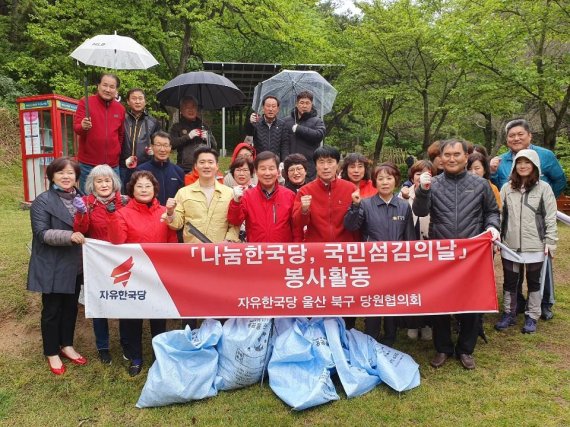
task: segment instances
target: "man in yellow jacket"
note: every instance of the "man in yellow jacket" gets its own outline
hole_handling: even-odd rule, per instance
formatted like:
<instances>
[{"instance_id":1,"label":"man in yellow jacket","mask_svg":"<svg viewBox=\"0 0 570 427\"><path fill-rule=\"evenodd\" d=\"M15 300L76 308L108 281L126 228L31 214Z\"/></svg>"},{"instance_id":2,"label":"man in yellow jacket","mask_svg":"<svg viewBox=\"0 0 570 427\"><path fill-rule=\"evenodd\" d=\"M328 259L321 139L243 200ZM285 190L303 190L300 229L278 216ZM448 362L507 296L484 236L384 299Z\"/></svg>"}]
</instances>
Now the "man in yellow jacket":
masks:
<instances>
[{"instance_id":1,"label":"man in yellow jacket","mask_svg":"<svg viewBox=\"0 0 570 427\"><path fill-rule=\"evenodd\" d=\"M218 153L213 149L207 146L201 146L194 153L194 165L200 178L194 183L180 189L174 198L168 199L166 203L167 210L164 217L170 228L178 230L184 227L183 238L185 243L201 243L198 239L190 233L185 225L190 223L212 242L217 243L225 241L239 242L239 228L228 223L227 218L228 207L233 196L232 190L215 179L218 171Z\"/></svg>"}]
</instances>

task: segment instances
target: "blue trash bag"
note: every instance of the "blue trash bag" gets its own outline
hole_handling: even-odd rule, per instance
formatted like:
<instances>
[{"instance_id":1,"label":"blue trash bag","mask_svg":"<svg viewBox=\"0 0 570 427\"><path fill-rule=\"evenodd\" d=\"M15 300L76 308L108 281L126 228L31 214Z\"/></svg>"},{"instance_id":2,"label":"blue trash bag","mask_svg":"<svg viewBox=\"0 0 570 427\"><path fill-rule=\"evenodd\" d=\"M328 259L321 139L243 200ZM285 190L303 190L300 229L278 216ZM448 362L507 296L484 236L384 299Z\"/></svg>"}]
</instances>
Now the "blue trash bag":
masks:
<instances>
[{"instance_id":1,"label":"blue trash bag","mask_svg":"<svg viewBox=\"0 0 570 427\"><path fill-rule=\"evenodd\" d=\"M272 325L272 319L256 318L232 318L227 320L223 326L223 334L217 346L219 356L217 390L230 390L248 386L260 381L266 365L268 352L270 348L270 337Z\"/></svg>"},{"instance_id":2,"label":"blue trash bag","mask_svg":"<svg viewBox=\"0 0 570 427\"><path fill-rule=\"evenodd\" d=\"M295 410L301 410L339 399L331 379L331 370L333 366L332 357L325 335L322 319L314 319L310 321L304 318L300 318L293 321L276 322L276 330L273 350L268 366L269 384L276 395Z\"/></svg>"},{"instance_id":3,"label":"blue trash bag","mask_svg":"<svg viewBox=\"0 0 570 427\"><path fill-rule=\"evenodd\" d=\"M359 366L369 373L376 375L384 382L393 389L399 392L408 390L420 385L420 380L419 365L407 354L379 343L371 337L355 329L346 332L351 362L355 366Z\"/></svg>"},{"instance_id":4,"label":"blue trash bag","mask_svg":"<svg viewBox=\"0 0 570 427\"><path fill-rule=\"evenodd\" d=\"M197 400L218 395L215 385L218 363L218 354L215 347L222 335L222 327L219 321L212 319L206 319L199 329L192 330L187 326L185 330L175 330L163 333L154 337L152 341L154 352L156 359L149 371L146 382L136 406L140 408L160 406Z\"/></svg>"},{"instance_id":5,"label":"blue trash bag","mask_svg":"<svg viewBox=\"0 0 570 427\"><path fill-rule=\"evenodd\" d=\"M328 342L340 381L348 398L356 397L364 394L375 388L381 381L373 370L368 371L358 363L358 360L353 360L351 357L350 343L347 337L344 320L341 318L329 318L324 320L325 331Z\"/></svg>"}]
</instances>

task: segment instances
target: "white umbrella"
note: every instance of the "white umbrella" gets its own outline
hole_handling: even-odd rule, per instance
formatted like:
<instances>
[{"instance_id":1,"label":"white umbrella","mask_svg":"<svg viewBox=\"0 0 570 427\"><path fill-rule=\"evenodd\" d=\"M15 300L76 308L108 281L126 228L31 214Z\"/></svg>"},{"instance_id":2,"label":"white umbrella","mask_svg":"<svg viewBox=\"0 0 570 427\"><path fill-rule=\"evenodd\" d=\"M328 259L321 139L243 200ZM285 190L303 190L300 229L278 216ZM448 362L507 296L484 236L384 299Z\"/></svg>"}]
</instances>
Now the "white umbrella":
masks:
<instances>
[{"instance_id":1,"label":"white umbrella","mask_svg":"<svg viewBox=\"0 0 570 427\"><path fill-rule=\"evenodd\" d=\"M86 65L97 66L110 69L135 70L147 69L159 63L148 50L130 37L120 36L115 33L112 35L98 35L85 41L70 54L71 57ZM88 95L88 87L87 76L85 76L86 117L90 116L87 101Z\"/></svg>"},{"instance_id":2,"label":"white umbrella","mask_svg":"<svg viewBox=\"0 0 570 427\"><path fill-rule=\"evenodd\" d=\"M147 69L159 63L148 50L130 37L120 36L116 34L110 35L98 35L85 41L71 53L71 57L86 65L97 66L112 69L137 70Z\"/></svg>"}]
</instances>

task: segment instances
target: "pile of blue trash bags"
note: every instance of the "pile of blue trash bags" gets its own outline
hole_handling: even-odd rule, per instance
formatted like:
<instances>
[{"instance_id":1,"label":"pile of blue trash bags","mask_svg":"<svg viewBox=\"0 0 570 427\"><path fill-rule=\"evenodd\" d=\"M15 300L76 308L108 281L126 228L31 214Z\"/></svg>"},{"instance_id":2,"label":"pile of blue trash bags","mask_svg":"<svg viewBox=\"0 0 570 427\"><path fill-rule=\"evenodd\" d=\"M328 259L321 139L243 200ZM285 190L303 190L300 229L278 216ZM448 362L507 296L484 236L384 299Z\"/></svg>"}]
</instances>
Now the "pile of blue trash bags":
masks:
<instances>
[{"instance_id":1,"label":"pile of blue trash bags","mask_svg":"<svg viewBox=\"0 0 570 427\"><path fill-rule=\"evenodd\" d=\"M267 373L270 387L278 397L295 410L302 410L340 399L331 377L337 375L348 398L356 397L368 392L383 382L398 392L409 390L420 385L419 366L409 355L381 344L369 336L354 329L347 331L342 318L279 318L275 319L257 318L237 318L227 320L223 326L217 320L207 319L196 329L175 330L158 335L152 340L156 360L149 371L146 382L136 406L140 408L160 406L202 399L217 395L218 391L235 389L259 383Z\"/></svg>"}]
</instances>

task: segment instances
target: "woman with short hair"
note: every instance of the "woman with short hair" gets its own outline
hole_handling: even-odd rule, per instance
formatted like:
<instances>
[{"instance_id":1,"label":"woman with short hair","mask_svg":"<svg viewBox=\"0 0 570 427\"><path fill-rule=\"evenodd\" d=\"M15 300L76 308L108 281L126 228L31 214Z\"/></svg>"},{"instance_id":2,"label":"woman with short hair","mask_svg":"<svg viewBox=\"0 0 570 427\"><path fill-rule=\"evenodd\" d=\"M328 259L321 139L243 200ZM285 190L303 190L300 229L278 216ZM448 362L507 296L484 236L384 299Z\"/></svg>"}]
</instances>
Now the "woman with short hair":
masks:
<instances>
[{"instance_id":1,"label":"woman with short hair","mask_svg":"<svg viewBox=\"0 0 570 427\"><path fill-rule=\"evenodd\" d=\"M47 358L51 372L56 375L61 375L67 370L61 359L65 358L77 365L85 365L88 360L76 351L73 345L78 306L78 297L83 280L81 244L85 241L82 233L73 231L74 216L78 208L84 206L79 192L76 186L80 176L80 165L70 157L62 157L54 160L46 169L49 186L48 190L42 193L33 201L30 212L33 237L31 255L28 272L27 289L34 292L40 292L42 296L41 328L44 354Z\"/></svg>"}]
</instances>

